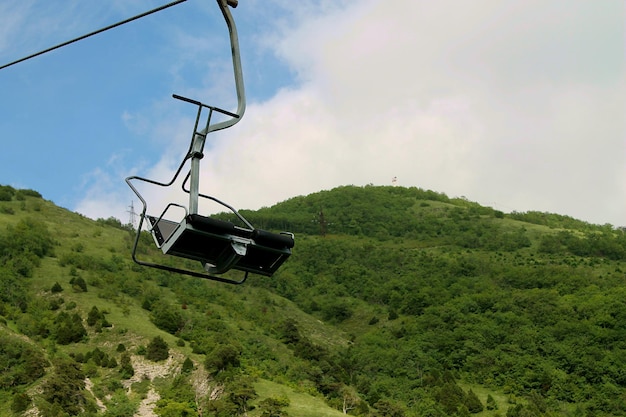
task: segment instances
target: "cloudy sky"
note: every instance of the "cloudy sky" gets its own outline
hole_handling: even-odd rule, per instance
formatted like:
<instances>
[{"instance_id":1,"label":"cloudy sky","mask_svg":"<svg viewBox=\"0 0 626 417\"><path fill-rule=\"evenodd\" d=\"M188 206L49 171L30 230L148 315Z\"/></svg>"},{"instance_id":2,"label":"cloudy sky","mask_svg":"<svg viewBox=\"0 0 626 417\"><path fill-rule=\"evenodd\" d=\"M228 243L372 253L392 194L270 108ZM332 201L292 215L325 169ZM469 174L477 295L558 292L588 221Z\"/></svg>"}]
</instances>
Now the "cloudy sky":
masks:
<instances>
[{"instance_id":1,"label":"cloudy sky","mask_svg":"<svg viewBox=\"0 0 626 417\"><path fill-rule=\"evenodd\" d=\"M399 186L415 186L469 199L507 212L537 210L572 216L593 223L626 226L626 127L625 12L622 0L393 0L241 0L233 13L239 29L248 108L242 121L230 129L209 136L202 165L201 190L242 209L269 206L286 199L342 185L390 185L395 176ZM140 175L167 182L188 149L196 108L171 98L172 92L234 111L236 102L226 27L215 1L190 0L164 11L0 71L0 184L35 189L57 204L94 218L113 216L128 222L128 206L140 204L123 181L127 175ZM167 3L151 0L5 0L0 3L0 65ZM174 195L147 186L151 213L159 211Z\"/></svg>"}]
</instances>

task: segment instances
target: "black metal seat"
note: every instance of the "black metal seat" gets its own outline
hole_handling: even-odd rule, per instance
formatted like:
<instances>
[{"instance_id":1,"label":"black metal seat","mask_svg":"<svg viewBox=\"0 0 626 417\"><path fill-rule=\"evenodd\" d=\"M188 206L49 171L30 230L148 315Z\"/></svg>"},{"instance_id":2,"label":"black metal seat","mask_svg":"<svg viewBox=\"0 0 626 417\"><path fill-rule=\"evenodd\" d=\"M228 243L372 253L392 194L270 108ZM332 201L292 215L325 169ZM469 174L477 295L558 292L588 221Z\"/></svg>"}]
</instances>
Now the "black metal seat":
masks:
<instances>
[{"instance_id":1,"label":"black metal seat","mask_svg":"<svg viewBox=\"0 0 626 417\"><path fill-rule=\"evenodd\" d=\"M289 233L275 233L263 230L240 227L230 222L195 214L185 216L184 220L180 223L151 216L147 216L151 226L152 235L164 254L172 255L190 259L200 261L207 272L214 274L220 274L232 269L255 273L260 275L271 276L288 258L294 245L293 235Z\"/></svg>"}]
</instances>

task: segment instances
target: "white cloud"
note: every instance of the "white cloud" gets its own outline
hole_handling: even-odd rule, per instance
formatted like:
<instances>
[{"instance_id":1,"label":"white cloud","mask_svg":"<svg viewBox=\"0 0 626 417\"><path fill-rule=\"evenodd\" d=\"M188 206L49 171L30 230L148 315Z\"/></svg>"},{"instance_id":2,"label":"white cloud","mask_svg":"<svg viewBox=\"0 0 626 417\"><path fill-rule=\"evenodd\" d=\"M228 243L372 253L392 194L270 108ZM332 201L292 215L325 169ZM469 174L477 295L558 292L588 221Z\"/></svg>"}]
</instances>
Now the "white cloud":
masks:
<instances>
[{"instance_id":1,"label":"white cloud","mask_svg":"<svg viewBox=\"0 0 626 417\"><path fill-rule=\"evenodd\" d=\"M299 195L344 184L389 184L396 175L400 185L428 188L455 196L461 195L506 210L541 210L565 214L596 223L626 224L626 164L624 115L626 91L623 61L623 7L615 2L605 2L600 6L583 1L474 2L397 0L363 0L334 6L324 2L308 20L302 12L296 28L279 22L274 27L285 31L258 35L298 75L299 84L278 92L269 101L252 103L240 124L209 139L203 162L203 190L241 208L256 208ZM172 171L171 150L152 172Z\"/></svg>"}]
</instances>

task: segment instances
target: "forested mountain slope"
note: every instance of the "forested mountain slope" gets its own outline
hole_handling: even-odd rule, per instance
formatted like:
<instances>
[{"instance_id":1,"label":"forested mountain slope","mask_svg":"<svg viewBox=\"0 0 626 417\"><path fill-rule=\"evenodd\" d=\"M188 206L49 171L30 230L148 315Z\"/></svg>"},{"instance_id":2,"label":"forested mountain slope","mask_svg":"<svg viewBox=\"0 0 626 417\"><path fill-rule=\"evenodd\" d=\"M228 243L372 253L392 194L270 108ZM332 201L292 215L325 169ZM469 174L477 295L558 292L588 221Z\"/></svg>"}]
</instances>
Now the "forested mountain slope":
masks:
<instances>
[{"instance_id":1,"label":"forested mountain slope","mask_svg":"<svg viewBox=\"0 0 626 417\"><path fill-rule=\"evenodd\" d=\"M589 224L565 216L536 212L507 214L464 200L417 188L349 186L293 198L269 208L241 212L257 227L295 232L297 241L292 256L273 278L253 276L243 286L231 286L140 267L129 261L133 232L115 219L93 221L53 205L33 190L19 190L0 186L0 416L35 412L43 416L84 415L128 416L156 414L160 416L338 416L344 414L368 416L626 416L626 237L623 230ZM147 258L160 256L147 235L140 249Z\"/></svg>"}]
</instances>

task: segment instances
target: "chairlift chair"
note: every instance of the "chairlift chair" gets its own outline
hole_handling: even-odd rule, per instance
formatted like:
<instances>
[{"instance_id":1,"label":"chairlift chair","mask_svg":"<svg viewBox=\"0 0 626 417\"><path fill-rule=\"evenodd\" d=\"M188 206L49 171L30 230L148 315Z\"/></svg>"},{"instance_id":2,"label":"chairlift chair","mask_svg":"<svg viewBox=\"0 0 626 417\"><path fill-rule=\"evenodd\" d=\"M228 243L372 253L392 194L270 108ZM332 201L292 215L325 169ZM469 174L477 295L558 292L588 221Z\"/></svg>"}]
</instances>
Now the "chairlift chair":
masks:
<instances>
[{"instance_id":1,"label":"chairlift chair","mask_svg":"<svg viewBox=\"0 0 626 417\"><path fill-rule=\"evenodd\" d=\"M173 95L174 98L196 105L198 109L189 150L170 182L164 183L137 176L127 177L126 182L143 204L132 252L133 261L141 265L232 284L241 284L247 279L249 272L271 277L288 258L294 245L294 235L288 232L274 233L256 228L235 209L214 197L199 193L200 162L206 138L209 133L231 127L241 119L245 111L245 96L236 27L228 6L237 7L237 0L217 0L229 30L238 106L235 113L178 95ZM136 180L164 187L171 187L179 176L188 159L190 162L190 169L182 183L182 190L189 195L189 207L174 203L168 204L160 215L147 215L147 203L132 182ZM202 272L138 259L137 249L144 223L151 233L157 246L165 254L198 261L202 264ZM199 198L210 200L226 208L236 216L240 224L205 216L199 213ZM243 278L237 280L220 276L232 269L244 272ZM165 217L172 210L184 210L184 216L177 222ZM227 117L224 121L212 124L212 118L215 112ZM198 126L203 113L208 113L205 126L199 130Z\"/></svg>"}]
</instances>

